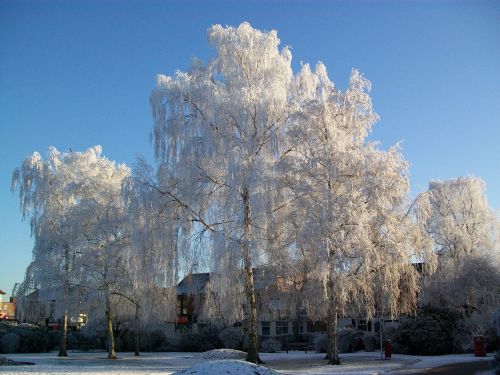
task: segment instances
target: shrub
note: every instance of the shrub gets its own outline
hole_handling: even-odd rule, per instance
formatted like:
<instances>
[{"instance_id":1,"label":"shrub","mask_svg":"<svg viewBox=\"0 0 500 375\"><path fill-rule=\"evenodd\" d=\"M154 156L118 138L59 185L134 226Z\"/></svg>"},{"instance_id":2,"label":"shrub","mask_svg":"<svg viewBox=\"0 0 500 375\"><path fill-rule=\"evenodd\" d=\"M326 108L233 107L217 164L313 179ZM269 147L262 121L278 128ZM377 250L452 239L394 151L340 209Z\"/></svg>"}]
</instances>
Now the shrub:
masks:
<instances>
[{"instance_id":1,"label":"shrub","mask_svg":"<svg viewBox=\"0 0 500 375\"><path fill-rule=\"evenodd\" d=\"M149 344L151 352L152 351L163 351L164 349L167 345L167 340L166 336L164 332L160 330L157 330L150 332L144 337L145 341ZM134 347L135 343L135 337L136 336L132 335L132 347ZM140 342L142 340L139 340L139 344Z\"/></svg>"},{"instance_id":2,"label":"shrub","mask_svg":"<svg viewBox=\"0 0 500 375\"><path fill-rule=\"evenodd\" d=\"M350 328L345 328L340 331L338 337L338 343L339 351L343 353L348 353L358 351L363 349L363 340L364 332Z\"/></svg>"},{"instance_id":3,"label":"shrub","mask_svg":"<svg viewBox=\"0 0 500 375\"><path fill-rule=\"evenodd\" d=\"M363 343L365 351L370 352L374 351L380 346L379 341L376 336L371 335L367 335L363 337Z\"/></svg>"},{"instance_id":4,"label":"shrub","mask_svg":"<svg viewBox=\"0 0 500 375\"><path fill-rule=\"evenodd\" d=\"M486 330L485 335L487 342L486 350L489 352L493 352L500 349L500 337L497 333L495 329L496 328L490 328Z\"/></svg>"},{"instance_id":5,"label":"shrub","mask_svg":"<svg viewBox=\"0 0 500 375\"><path fill-rule=\"evenodd\" d=\"M38 328L24 328L16 329L15 332L19 334L20 338L20 345L19 352L24 353L36 353L48 351L47 350L49 343L49 338L47 333L41 329L37 327Z\"/></svg>"},{"instance_id":6,"label":"shrub","mask_svg":"<svg viewBox=\"0 0 500 375\"><path fill-rule=\"evenodd\" d=\"M49 338L48 333L36 325L23 323L19 324L15 323L2 323L2 329L5 333L2 338L6 336L5 341L7 348L1 350L5 350L28 353L41 352L47 351L49 347ZM14 339L14 334L16 335L17 339ZM18 344L14 343L18 340Z\"/></svg>"},{"instance_id":7,"label":"shrub","mask_svg":"<svg viewBox=\"0 0 500 375\"><path fill-rule=\"evenodd\" d=\"M202 349L204 351L215 349L223 348L223 344L219 336L219 328L214 325L210 325L205 328L201 333L203 346Z\"/></svg>"},{"instance_id":8,"label":"shrub","mask_svg":"<svg viewBox=\"0 0 500 375\"><path fill-rule=\"evenodd\" d=\"M19 351L20 343L20 338L18 334L13 332L9 332L11 333L7 333L1 337L0 344L0 351L4 353L15 353Z\"/></svg>"},{"instance_id":9,"label":"shrub","mask_svg":"<svg viewBox=\"0 0 500 375\"><path fill-rule=\"evenodd\" d=\"M424 355L438 355L463 352L460 347L458 338L463 334L463 328L460 314L448 309L427 308L422 309L417 317L407 320L391 333L389 338L393 339L393 351L401 354Z\"/></svg>"},{"instance_id":10,"label":"shrub","mask_svg":"<svg viewBox=\"0 0 500 375\"><path fill-rule=\"evenodd\" d=\"M261 351L265 353L274 353L278 351L281 351L282 347L282 346L281 342L272 338L268 338L270 339L263 340L261 343Z\"/></svg>"},{"instance_id":11,"label":"shrub","mask_svg":"<svg viewBox=\"0 0 500 375\"><path fill-rule=\"evenodd\" d=\"M179 349L180 351L191 352L198 352L202 351L202 345L203 347L201 336L197 334L190 333L182 334L179 345Z\"/></svg>"},{"instance_id":12,"label":"shrub","mask_svg":"<svg viewBox=\"0 0 500 375\"><path fill-rule=\"evenodd\" d=\"M162 330L146 331L139 331L139 350L148 352L157 351L165 351L168 347L168 342L167 338L165 334ZM119 351L135 351L135 330L125 330L120 336L118 341L119 343L118 347Z\"/></svg>"},{"instance_id":13,"label":"shrub","mask_svg":"<svg viewBox=\"0 0 500 375\"><path fill-rule=\"evenodd\" d=\"M180 339L179 346L179 351L194 352L199 352L222 348L223 345L217 334L215 328L207 328L201 333L191 333L183 334Z\"/></svg>"},{"instance_id":14,"label":"shrub","mask_svg":"<svg viewBox=\"0 0 500 375\"><path fill-rule=\"evenodd\" d=\"M338 348L339 352L346 353L362 350L364 347L363 341L364 333L361 331L355 330L351 328L345 328L340 330L338 334ZM327 334L317 334L314 338L314 348L316 352L321 353L326 353L327 349Z\"/></svg>"},{"instance_id":15,"label":"shrub","mask_svg":"<svg viewBox=\"0 0 500 375\"><path fill-rule=\"evenodd\" d=\"M318 334L314 336L314 341L313 339L314 345L314 350L319 353L326 353L327 349L327 335L325 334Z\"/></svg>"},{"instance_id":16,"label":"shrub","mask_svg":"<svg viewBox=\"0 0 500 375\"><path fill-rule=\"evenodd\" d=\"M228 327L221 331L218 338L222 341L224 348L233 349L239 349L241 346L243 335L241 328L237 327Z\"/></svg>"},{"instance_id":17,"label":"shrub","mask_svg":"<svg viewBox=\"0 0 500 375\"><path fill-rule=\"evenodd\" d=\"M79 350L86 351L90 350L101 349L99 342L100 341L97 336L93 335L86 334L81 332L69 332L67 338L67 348L73 350ZM118 349L120 346L120 342L116 336L115 339ZM57 345L59 345L60 341L61 334L60 333L56 336L59 341L57 341Z\"/></svg>"}]
</instances>

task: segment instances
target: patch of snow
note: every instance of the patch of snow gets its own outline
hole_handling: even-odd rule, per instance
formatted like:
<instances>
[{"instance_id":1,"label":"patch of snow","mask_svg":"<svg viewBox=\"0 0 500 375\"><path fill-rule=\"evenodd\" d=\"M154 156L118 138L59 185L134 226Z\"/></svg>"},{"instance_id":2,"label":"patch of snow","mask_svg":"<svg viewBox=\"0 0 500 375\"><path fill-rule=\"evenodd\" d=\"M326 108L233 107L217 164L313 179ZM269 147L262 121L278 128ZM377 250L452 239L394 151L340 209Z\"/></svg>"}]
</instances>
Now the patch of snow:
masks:
<instances>
[{"instance_id":1,"label":"patch of snow","mask_svg":"<svg viewBox=\"0 0 500 375\"><path fill-rule=\"evenodd\" d=\"M235 359L245 360L247 353L238 350L230 349L214 349L206 352L198 353L192 357L195 358L211 360Z\"/></svg>"},{"instance_id":2,"label":"patch of snow","mask_svg":"<svg viewBox=\"0 0 500 375\"><path fill-rule=\"evenodd\" d=\"M236 375L279 375L279 373L271 369L239 360L218 360L199 364L187 369L176 372L174 375L217 375L221 374Z\"/></svg>"}]
</instances>

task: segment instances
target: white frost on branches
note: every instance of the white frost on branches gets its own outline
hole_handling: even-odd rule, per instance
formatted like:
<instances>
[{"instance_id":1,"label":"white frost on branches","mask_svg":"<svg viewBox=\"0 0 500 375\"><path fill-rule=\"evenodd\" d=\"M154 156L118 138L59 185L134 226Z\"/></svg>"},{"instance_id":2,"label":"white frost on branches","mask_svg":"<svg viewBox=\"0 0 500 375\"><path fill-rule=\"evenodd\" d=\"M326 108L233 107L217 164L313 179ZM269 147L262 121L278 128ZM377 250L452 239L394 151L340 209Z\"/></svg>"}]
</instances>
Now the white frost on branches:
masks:
<instances>
[{"instance_id":1,"label":"white frost on branches","mask_svg":"<svg viewBox=\"0 0 500 375\"><path fill-rule=\"evenodd\" d=\"M369 94L370 82L354 69L345 92L336 89L323 64L318 62L314 73L307 64L295 75L291 68L291 53L287 47L280 50L276 32L261 32L244 23L237 28L215 25L208 30L208 38L217 51L216 57L205 64L195 59L189 72L178 72L173 76L159 75L151 99L154 121L152 134L161 190L180 205L191 222L182 233L187 238L200 231L210 235L213 262L208 268L216 271L211 283L224 317L238 317L239 302L223 305L238 289L249 314L250 342L256 333L257 315L254 267L271 264L287 269L290 260L297 261L300 256L323 287L323 297L329 304L315 304L343 314L348 306L358 306L366 316L374 315L377 305L385 304L390 314L413 308L418 285L416 272L411 264L412 257L427 260L432 266L432 256L416 211L424 213L417 203L409 205L407 165L397 146L385 152L366 139L378 117L373 110Z\"/></svg>"}]
</instances>

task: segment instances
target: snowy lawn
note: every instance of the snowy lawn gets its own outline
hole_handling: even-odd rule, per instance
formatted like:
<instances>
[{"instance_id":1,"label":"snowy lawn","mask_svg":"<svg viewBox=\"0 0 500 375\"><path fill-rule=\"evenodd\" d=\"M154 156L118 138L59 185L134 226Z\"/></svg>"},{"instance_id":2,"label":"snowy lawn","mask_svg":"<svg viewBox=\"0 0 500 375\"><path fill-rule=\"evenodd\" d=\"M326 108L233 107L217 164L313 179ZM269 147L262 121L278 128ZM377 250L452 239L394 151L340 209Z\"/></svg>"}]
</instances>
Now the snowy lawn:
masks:
<instances>
[{"instance_id":1,"label":"snowy lawn","mask_svg":"<svg viewBox=\"0 0 500 375\"><path fill-rule=\"evenodd\" d=\"M35 362L34 366L0 366L0 373L5 374L121 374L131 375L158 374L171 374L198 364L208 363L208 359L203 359L199 353L145 353L138 357L134 357L132 353L119 353L119 360L106 360L106 352L70 352L67 358L58 358L56 352L32 354L12 354L7 356L17 361ZM485 358L477 358L470 354L462 355L451 355L431 357L418 356L396 355L390 360L380 360L380 354L376 352L363 352L342 354L341 359L344 364L340 366L328 366L323 358L325 354L296 352L284 353L261 354L261 359L266 362L264 366L283 374L311 375L338 374L358 375L393 374L409 374L426 369L454 363L487 360L492 360L492 354ZM237 372L225 372L229 374L234 373L242 375L244 365L240 366L226 364ZM209 372L205 365L204 370L197 374L213 374L218 372Z\"/></svg>"},{"instance_id":2,"label":"snowy lawn","mask_svg":"<svg viewBox=\"0 0 500 375\"><path fill-rule=\"evenodd\" d=\"M204 362L187 369L175 373L174 375L217 375L224 374L247 375L280 375L279 373L271 369L251 363L240 360L225 359L227 360L217 360Z\"/></svg>"}]
</instances>

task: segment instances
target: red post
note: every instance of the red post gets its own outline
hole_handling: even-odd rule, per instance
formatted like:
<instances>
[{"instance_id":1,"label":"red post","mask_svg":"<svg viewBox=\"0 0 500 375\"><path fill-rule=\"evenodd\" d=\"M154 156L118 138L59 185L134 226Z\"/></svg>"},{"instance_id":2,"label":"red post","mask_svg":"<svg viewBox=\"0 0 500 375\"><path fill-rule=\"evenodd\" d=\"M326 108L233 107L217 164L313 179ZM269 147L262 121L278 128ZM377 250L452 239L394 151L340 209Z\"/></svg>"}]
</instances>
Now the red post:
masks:
<instances>
[{"instance_id":1,"label":"red post","mask_svg":"<svg viewBox=\"0 0 500 375\"><path fill-rule=\"evenodd\" d=\"M473 339L473 347L474 353L476 357L485 357L486 355L486 341L484 337L485 336L478 335L480 336L474 336Z\"/></svg>"},{"instance_id":2,"label":"red post","mask_svg":"<svg viewBox=\"0 0 500 375\"><path fill-rule=\"evenodd\" d=\"M390 340L385 340L384 344L385 350L385 358L386 360L390 360L392 355L392 341Z\"/></svg>"}]
</instances>

